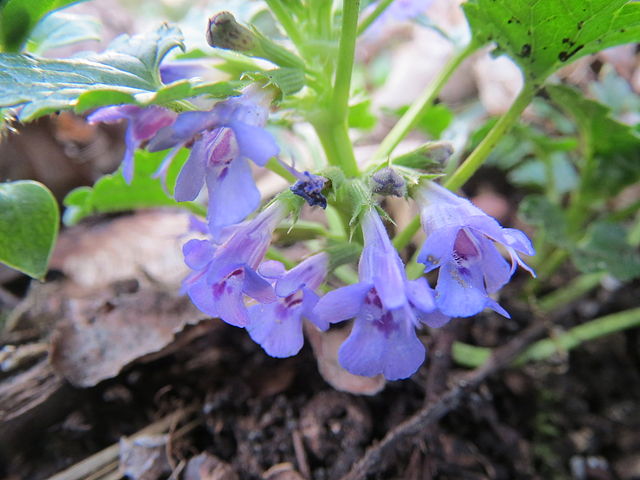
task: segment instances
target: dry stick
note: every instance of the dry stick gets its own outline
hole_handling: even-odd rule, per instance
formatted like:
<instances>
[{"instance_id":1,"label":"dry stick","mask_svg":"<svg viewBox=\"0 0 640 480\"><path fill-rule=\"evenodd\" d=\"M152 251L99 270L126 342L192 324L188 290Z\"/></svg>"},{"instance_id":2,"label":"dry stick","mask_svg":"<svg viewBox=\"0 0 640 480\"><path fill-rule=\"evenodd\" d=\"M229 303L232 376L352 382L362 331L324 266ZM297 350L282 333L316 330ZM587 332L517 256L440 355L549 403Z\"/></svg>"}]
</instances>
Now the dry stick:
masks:
<instances>
[{"instance_id":1,"label":"dry stick","mask_svg":"<svg viewBox=\"0 0 640 480\"><path fill-rule=\"evenodd\" d=\"M425 428L437 421L459 405L463 398L491 375L509 366L513 360L546 331L545 323L537 320L535 323L514 338L504 346L496 349L486 363L466 375L436 401L425 406L409 418L388 432L381 441L370 446L363 456L341 480L363 480L382 463L385 456L393 452L398 443L410 436L423 433Z\"/></svg>"}]
</instances>

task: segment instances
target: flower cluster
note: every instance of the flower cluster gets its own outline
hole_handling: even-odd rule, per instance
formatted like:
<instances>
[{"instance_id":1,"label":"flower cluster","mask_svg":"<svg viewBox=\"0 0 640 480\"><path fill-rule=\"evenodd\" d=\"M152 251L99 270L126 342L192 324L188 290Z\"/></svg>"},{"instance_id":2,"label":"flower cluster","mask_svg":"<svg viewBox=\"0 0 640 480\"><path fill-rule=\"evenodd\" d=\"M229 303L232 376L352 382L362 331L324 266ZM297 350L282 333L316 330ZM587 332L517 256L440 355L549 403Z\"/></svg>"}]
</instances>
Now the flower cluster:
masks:
<instances>
[{"instance_id":1,"label":"flower cluster","mask_svg":"<svg viewBox=\"0 0 640 480\"><path fill-rule=\"evenodd\" d=\"M190 111L177 114L160 107L117 106L100 109L89 118L92 122L128 119L123 175L128 182L133 178L133 150L142 146L153 152L170 149L161 172L180 148L190 148L190 153L177 178L174 195L177 201L194 201L206 184L208 196L207 222L195 225L208 238L188 241L183 248L185 262L193 272L184 280L183 290L203 313L245 330L272 357L287 357L297 354L303 346L303 321L308 321L323 331L333 324L353 319L353 327L338 352L339 364L354 374L368 376L381 375L390 380L406 378L415 373L425 359L425 348L416 331L423 326L438 328L454 317L468 317L488 308L508 317L508 313L490 296L507 283L518 265L533 273L518 255L535 253L528 238L519 230L504 228L468 201L432 182L424 182L408 192L404 178L392 168L382 168L369 177L369 190L361 180L355 180L353 194L336 194L338 187L322 175L298 171L277 159L298 181L289 190L312 206L328 207L324 191L333 192L332 201L358 203L352 222L359 222L363 239L357 281L319 296L318 291L327 276L331 259L328 253L313 254L289 270L280 262L264 259L276 227L291 214L298 215L302 201L289 193L287 198L281 196L256 215L246 220L260 205L260 193L255 185L249 161L260 167L279 154L277 142L265 128L274 90L254 83L239 96L220 101L207 111ZM434 290L425 277L408 280L403 262L387 234L373 199L374 194L404 196L408 193L417 200L426 239L417 258L428 272L439 269ZM499 245L511 259L511 265L501 256ZM351 182L334 177L338 183Z\"/></svg>"}]
</instances>

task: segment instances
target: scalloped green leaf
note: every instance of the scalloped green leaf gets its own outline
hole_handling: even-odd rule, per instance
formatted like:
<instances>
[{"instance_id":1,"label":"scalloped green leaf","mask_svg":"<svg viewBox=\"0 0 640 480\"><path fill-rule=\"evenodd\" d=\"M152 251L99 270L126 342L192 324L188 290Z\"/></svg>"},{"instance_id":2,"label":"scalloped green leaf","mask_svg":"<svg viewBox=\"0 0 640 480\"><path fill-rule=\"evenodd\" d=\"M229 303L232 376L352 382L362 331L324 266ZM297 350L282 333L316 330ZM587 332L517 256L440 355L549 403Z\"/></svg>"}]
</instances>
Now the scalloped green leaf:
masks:
<instances>
[{"instance_id":1,"label":"scalloped green leaf","mask_svg":"<svg viewBox=\"0 0 640 480\"><path fill-rule=\"evenodd\" d=\"M40 19L49 12L83 0L6 0L0 3L0 46L2 51L8 51L17 52L21 50L26 42L30 34Z\"/></svg>"},{"instance_id":2,"label":"scalloped green leaf","mask_svg":"<svg viewBox=\"0 0 640 480\"><path fill-rule=\"evenodd\" d=\"M0 183L0 262L35 278L42 279L46 273L48 262L56 240L59 226L59 213L57 203L50 191L42 184L32 181L18 181L6 183Z\"/></svg>"},{"instance_id":3,"label":"scalloped green leaf","mask_svg":"<svg viewBox=\"0 0 640 480\"><path fill-rule=\"evenodd\" d=\"M497 53L506 53L521 67L527 80L537 87L554 71L586 55L617 45L640 41L640 3L624 0L469 0L462 6L472 30L475 41L481 44L492 42L497 43Z\"/></svg>"},{"instance_id":4,"label":"scalloped green leaf","mask_svg":"<svg viewBox=\"0 0 640 480\"><path fill-rule=\"evenodd\" d=\"M621 123L612 118L608 107L587 98L574 88L560 85L546 86L546 90L555 104L570 115L575 120L583 140L582 144L585 156L593 156L591 163L583 174L583 190L589 197L614 195L627 186L640 181L640 135L631 127Z\"/></svg>"},{"instance_id":5,"label":"scalloped green leaf","mask_svg":"<svg viewBox=\"0 0 640 480\"><path fill-rule=\"evenodd\" d=\"M100 41L101 23L95 18L88 15L79 15L62 12L52 12L47 15L36 25L29 38L26 47L30 53L39 55L49 50L60 47L83 41L91 40Z\"/></svg>"},{"instance_id":6,"label":"scalloped green leaf","mask_svg":"<svg viewBox=\"0 0 640 480\"><path fill-rule=\"evenodd\" d=\"M178 46L182 48L182 35L178 28L164 24L153 33L133 36L124 35L115 39L108 50L102 53L60 60L48 59L22 54L0 54L0 107L21 107L17 117L22 121L27 121L58 110L74 108L77 104L78 99L84 92L100 90L116 91L132 95L143 93L155 92L163 87L158 70L159 63L170 50Z\"/></svg>"}]
</instances>

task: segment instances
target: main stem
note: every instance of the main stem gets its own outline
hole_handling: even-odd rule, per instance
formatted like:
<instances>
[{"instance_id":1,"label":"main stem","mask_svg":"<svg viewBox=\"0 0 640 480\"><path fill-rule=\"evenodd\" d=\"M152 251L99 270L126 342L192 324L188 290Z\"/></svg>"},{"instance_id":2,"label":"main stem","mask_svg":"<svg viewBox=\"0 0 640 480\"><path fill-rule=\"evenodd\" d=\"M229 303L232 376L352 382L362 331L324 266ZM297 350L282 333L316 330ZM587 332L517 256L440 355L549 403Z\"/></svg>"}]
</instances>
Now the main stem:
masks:
<instances>
[{"instance_id":1,"label":"main stem","mask_svg":"<svg viewBox=\"0 0 640 480\"><path fill-rule=\"evenodd\" d=\"M312 123L320 139L330 164L340 167L347 177L359 177L359 171L348 132L348 104L350 96L350 88L353 65L355 57L355 46L357 35L357 27L359 8L359 0L344 0L341 32L335 78L329 103L325 107L323 112Z\"/></svg>"},{"instance_id":2,"label":"main stem","mask_svg":"<svg viewBox=\"0 0 640 480\"><path fill-rule=\"evenodd\" d=\"M424 90L422 94L410 107L383 140L374 155L373 160L381 160L390 155L391 153L400 142L416 125L421 117L428 108L432 106L440 92L451 76L464 60L477 50L478 46L473 40L464 48L456 53L448 62L435 80Z\"/></svg>"}]
</instances>

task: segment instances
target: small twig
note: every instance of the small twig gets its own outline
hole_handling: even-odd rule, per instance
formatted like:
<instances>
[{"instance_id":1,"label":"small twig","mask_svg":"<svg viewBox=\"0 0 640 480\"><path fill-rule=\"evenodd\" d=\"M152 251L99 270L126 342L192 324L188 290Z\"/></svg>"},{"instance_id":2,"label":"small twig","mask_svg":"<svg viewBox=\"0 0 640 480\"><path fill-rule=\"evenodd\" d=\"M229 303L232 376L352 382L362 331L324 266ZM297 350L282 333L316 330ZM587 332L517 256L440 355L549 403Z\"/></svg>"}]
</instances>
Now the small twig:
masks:
<instances>
[{"instance_id":1,"label":"small twig","mask_svg":"<svg viewBox=\"0 0 640 480\"><path fill-rule=\"evenodd\" d=\"M307 480L311 479L311 473L302 437L299 430L296 427L292 432L292 437L294 450L299 471L303 477Z\"/></svg>"},{"instance_id":2,"label":"small twig","mask_svg":"<svg viewBox=\"0 0 640 480\"><path fill-rule=\"evenodd\" d=\"M57 474L49 478L49 480L77 480L84 479L98 472L106 476L102 480L111 476L110 469L118 466L119 448L119 444L116 443ZM198 410L196 406L190 406L167 416L146 427L128 438L134 438L140 436L158 434L165 431L178 419L184 419L193 413ZM117 475L116 479L122 476L118 473L113 471L113 475Z\"/></svg>"},{"instance_id":3,"label":"small twig","mask_svg":"<svg viewBox=\"0 0 640 480\"><path fill-rule=\"evenodd\" d=\"M363 480L382 463L385 455L392 453L400 442L410 436L423 433L425 428L434 423L459 405L464 397L491 375L509 366L513 360L545 331L544 322L536 321L533 325L526 329L504 346L495 350L487 362L480 367L467 374L437 400L426 405L409 418L388 432L381 441L369 447L363 456L341 480Z\"/></svg>"}]
</instances>

